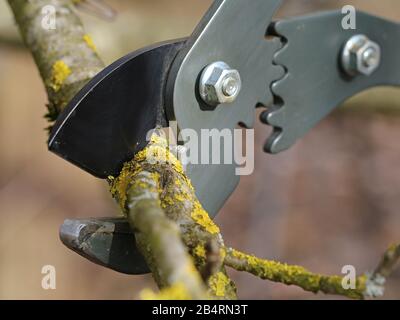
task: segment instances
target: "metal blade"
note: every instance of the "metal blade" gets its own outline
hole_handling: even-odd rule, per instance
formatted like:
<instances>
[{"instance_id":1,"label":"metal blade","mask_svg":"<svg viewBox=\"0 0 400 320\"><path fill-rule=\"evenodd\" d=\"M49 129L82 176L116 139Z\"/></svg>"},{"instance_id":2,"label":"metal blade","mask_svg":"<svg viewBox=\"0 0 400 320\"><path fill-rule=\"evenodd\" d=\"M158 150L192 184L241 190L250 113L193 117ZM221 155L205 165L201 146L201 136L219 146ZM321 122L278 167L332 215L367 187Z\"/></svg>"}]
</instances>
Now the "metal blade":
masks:
<instances>
[{"instance_id":1,"label":"metal blade","mask_svg":"<svg viewBox=\"0 0 400 320\"><path fill-rule=\"evenodd\" d=\"M72 100L57 120L50 136L49 149L53 152L83 169L100 178L105 178L111 175L117 175L122 167L123 163L133 158L134 154L147 145L146 136L149 131L159 125L165 125L164 98L163 90L166 77L173 59L184 43L183 39L151 46L129 54L107 67L92 79Z\"/></svg>"},{"instance_id":2,"label":"metal blade","mask_svg":"<svg viewBox=\"0 0 400 320\"><path fill-rule=\"evenodd\" d=\"M97 264L101 265L122 273L131 274L144 274L150 272L143 257L139 252L135 244L135 238L127 220L123 218L89 218L87 219L69 219L64 222L60 229L60 239L67 247L82 256Z\"/></svg>"},{"instance_id":3,"label":"metal blade","mask_svg":"<svg viewBox=\"0 0 400 320\"><path fill-rule=\"evenodd\" d=\"M341 25L343 14L339 11L334 11L280 21L274 25L275 32L285 39L285 46L275 55L274 62L285 67L288 71L284 78L274 83L272 89L275 99L275 105L262 114L261 121L274 126L274 132L267 141L265 148L268 152L275 153L285 150L293 144L346 99L370 87L384 85L400 85L400 64L399 60L400 48L397 40L400 36L400 29L399 24L361 12L357 13L356 18L357 26L355 30L344 30ZM347 41L356 34L363 34L378 44L381 49L381 63L378 69L369 76L348 77L343 71L339 63L342 49Z\"/></svg>"}]
</instances>

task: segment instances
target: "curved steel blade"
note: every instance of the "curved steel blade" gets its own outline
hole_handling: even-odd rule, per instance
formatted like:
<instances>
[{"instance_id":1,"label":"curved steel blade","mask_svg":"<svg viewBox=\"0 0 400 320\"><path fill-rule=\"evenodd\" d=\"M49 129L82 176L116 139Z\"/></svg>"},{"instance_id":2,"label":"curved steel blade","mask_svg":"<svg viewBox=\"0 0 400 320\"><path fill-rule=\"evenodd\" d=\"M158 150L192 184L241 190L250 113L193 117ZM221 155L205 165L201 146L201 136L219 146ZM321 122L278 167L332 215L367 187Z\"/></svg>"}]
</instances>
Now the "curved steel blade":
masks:
<instances>
[{"instance_id":1,"label":"curved steel blade","mask_svg":"<svg viewBox=\"0 0 400 320\"><path fill-rule=\"evenodd\" d=\"M74 98L58 118L50 136L49 149L56 154L98 177L103 178L120 173L123 163L133 158L134 154L147 145L146 136L149 130L153 129L158 125L165 125L164 98L164 84L172 61L178 51L184 44L184 40L177 40L154 45L131 53L110 65L93 78Z\"/></svg>"},{"instance_id":2,"label":"curved steel blade","mask_svg":"<svg viewBox=\"0 0 400 320\"><path fill-rule=\"evenodd\" d=\"M97 264L125 274L141 274L148 273L149 269L143 257L138 250L135 244L135 237L131 229L127 220L123 218L88 218L84 219L66 219L60 229L60 238L65 246L87 259Z\"/></svg>"},{"instance_id":3,"label":"curved steel blade","mask_svg":"<svg viewBox=\"0 0 400 320\"><path fill-rule=\"evenodd\" d=\"M399 60L400 48L398 42L400 35L400 29L399 24L361 12L356 15L357 29L344 30L341 25L343 14L339 11L335 11L295 18L277 22L274 26L276 33L285 39L286 45L275 55L274 62L285 67L287 71L285 77L272 85L272 90L277 102L274 106L262 114L261 118L263 122L274 126L274 131L266 143L265 150L272 153L276 153L287 149L346 99L370 87L384 85L400 85L400 64ZM372 75L349 78L341 69L339 58L344 45L354 34L363 34L380 45L382 57L380 66Z\"/></svg>"},{"instance_id":4,"label":"curved steel blade","mask_svg":"<svg viewBox=\"0 0 400 320\"><path fill-rule=\"evenodd\" d=\"M217 0L212 6L175 60L167 84L168 103L167 110L170 119L176 119L180 129L194 129L199 139L199 145L203 144L200 132L204 129L233 130L240 122L248 127L253 126L255 115L256 106L260 104L269 105L272 101L272 95L270 91L270 84L284 75L283 67L272 64L274 54L281 46L280 39L266 40L267 29L275 12L282 0ZM236 164L188 164L189 175L195 188L197 197L209 213L214 216L234 190L239 180L235 173ZM198 97L196 89L199 75L206 66L217 61L223 61L240 72L242 80L242 90L234 103L227 105L220 105L214 110L207 109ZM224 145L225 141L221 141L221 154L224 154Z\"/></svg>"}]
</instances>

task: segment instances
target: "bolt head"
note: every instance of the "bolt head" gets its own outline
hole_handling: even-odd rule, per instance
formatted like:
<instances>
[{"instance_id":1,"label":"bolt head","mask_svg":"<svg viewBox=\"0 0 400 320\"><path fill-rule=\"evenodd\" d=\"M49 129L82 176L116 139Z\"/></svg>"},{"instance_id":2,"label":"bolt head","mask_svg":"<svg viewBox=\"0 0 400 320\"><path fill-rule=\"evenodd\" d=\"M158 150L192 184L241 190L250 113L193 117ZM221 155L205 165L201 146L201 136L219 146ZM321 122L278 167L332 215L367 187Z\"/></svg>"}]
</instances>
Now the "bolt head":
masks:
<instances>
[{"instance_id":1,"label":"bolt head","mask_svg":"<svg viewBox=\"0 0 400 320\"><path fill-rule=\"evenodd\" d=\"M379 60L380 58L378 52L375 48L371 47L369 47L363 52L362 61L365 67L369 68L375 66L376 66L379 64Z\"/></svg>"},{"instance_id":2,"label":"bolt head","mask_svg":"<svg viewBox=\"0 0 400 320\"><path fill-rule=\"evenodd\" d=\"M225 96L230 97L235 96L239 89L239 84L237 78L230 75L224 78L222 82L222 91Z\"/></svg>"},{"instance_id":3,"label":"bolt head","mask_svg":"<svg viewBox=\"0 0 400 320\"><path fill-rule=\"evenodd\" d=\"M379 66L381 61L381 50L379 45L369 39L364 35L355 35L347 41L343 50L342 55L342 65L347 74L354 76L362 74L368 76L375 72Z\"/></svg>"},{"instance_id":4,"label":"bolt head","mask_svg":"<svg viewBox=\"0 0 400 320\"><path fill-rule=\"evenodd\" d=\"M205 68L200 77L199 90L200 95L204 102L211 106L216 106L220 104L225 104L234 102L239 94L241 89L241 79L238 71L229 67L226 63L220 61L211 64Z\"/></svg>"}]
</instances>

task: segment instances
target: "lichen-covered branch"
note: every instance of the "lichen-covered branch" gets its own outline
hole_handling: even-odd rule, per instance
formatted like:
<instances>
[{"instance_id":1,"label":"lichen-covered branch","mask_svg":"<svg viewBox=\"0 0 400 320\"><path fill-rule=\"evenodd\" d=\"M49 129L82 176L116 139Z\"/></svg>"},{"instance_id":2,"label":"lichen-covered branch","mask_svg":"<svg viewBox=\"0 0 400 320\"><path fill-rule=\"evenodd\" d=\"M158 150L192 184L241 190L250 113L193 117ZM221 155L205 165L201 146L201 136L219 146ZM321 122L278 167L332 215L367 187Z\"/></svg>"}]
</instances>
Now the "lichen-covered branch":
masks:
<instances>
[{"instance_id":1,"label":"lichen-covered branch","mask_svg":"<svg viewBox=\"0 0 400 320\"><path fill-rule=\"evenodd\" d=\"M181 164L169 150L167 141L161 131L157 130L152 136L152 140L144 150L138 153L132 161L126 163L120 175L116 178L111 178L111 192L118 201L124 212L129 212L130 205L129 192L131 188L131 181L135 180L138 174L147 172L145 180L152 177L153 184L158 186L158 190L153 191L158 195L161 206L169 220L179 227L182 239L194 259L196 266L203 274L207 274L205 279L209 289L209 296L216 298L226 298L231 299L236 298L236 289L234 284L227 275L223 266L223 261L225 253L223 241L219 229L209 217L197 199L192 186L184 172ZM160 285L165 285L165 279L156 279ZM210 258L214 263L210 273ZM149 182L138 180L138 184Z\"/></svg>"},{"instance_id":2,"label":"lichen-covered branch","mask_svg":"<svg viewBox=\"0 0 400 320\"><path fill-rule=\"evenodd\" d=\"M378 266L374 272L373 275L378 275L382 276L386 278L390 276L399 262L400 258L400 244L392 244L387 250L384 254Z\"/></svg>"},{"instance_id":3,"label":"lichen-covered branch","mask_svg":"<svg viewBox=\"0 0 400 320\"><path fill-rule=\"evenodd\" d=\"M366 276L361 276L356 279L356 289L344 289L342 282L343 277L339 276L327 276L313 273L300 266L294 266L274 261L264 260L241 252L233 249L228 249L225 261L227 265L239 271L245 271L263 279L281 283L288 285L295 285L303 289L314 293L321 292L328 294L336 294L356 299L360 299L364 298Z\"/></svg>"},{"instance_id":4,"label":"lichen-covered branch","mask_svg":"<svg viewBox=\"0 0 400 320\"><path fill-rule=\"evenodd\" d=\"M33 1L23 0L8 0L24 42L27 47L31 52L37 65L49 98L47 118L52 121L56 119L60 112L78 91L96 74L101 70L104 66L89 35L85 31L79 18L75 13L70 0L37 0ZM54 29L49 20L53 18L48 11L41 11L49 4L56 10Z\"/></svg>"},{"instance_id":5,"label":"lichen-covered branch","mask_svg":"<svg viewBox=\"0 0 400 320\"><path fill-rule=\"evenodd\" d=\"M385 253L380 263L374 273L370 274L365 274L356 278L355 289L350 288L346 289L342 284L343 280L343 276L330 276L313 273L301 266L289 265L279 262L261 259L254 256L246 254L231 248L226 250L225 264L239 271L244 271L252 274L262 279L300 287L305 290L316 293L321 292L328 294L340 295L355 299L362 299L382 296L384 292L384 286L386 278L392 273L396 265L400 259L400 245L392 245Z\"/></svg>"},{"instance_id":6,"label":"lichen-covered branch","mask_svg":"<svg viewBox=\"0 0 400 320\"><path fill-rule=\"evenodd\" d=\"M195 268L193 261L182 242L179 229L174 222L167 218L160 206L159 192L160 186L160 176L156 173L139 170L133 173L127 186L126 193L127 218L135 232L136 241L139 249L145 258L160 288L168 288L171 299L175 298L190 299L207 299L206 288L199 274Z\"/></svg>"},{"instance_id":7,"label":"lichen-covered branch","mask_svg":"<svg viewBox=\"0 0 400 320\"><path fill-rule=\"evenodd\" d=\"M393 244L386 250L382 258L374 272L368 276L367 287L365 293L367 297L378 297L384 295L384 286L388 277L391 275L395 268L398 264L400 260L400 244Z\"/></svg>"}]
</instances>

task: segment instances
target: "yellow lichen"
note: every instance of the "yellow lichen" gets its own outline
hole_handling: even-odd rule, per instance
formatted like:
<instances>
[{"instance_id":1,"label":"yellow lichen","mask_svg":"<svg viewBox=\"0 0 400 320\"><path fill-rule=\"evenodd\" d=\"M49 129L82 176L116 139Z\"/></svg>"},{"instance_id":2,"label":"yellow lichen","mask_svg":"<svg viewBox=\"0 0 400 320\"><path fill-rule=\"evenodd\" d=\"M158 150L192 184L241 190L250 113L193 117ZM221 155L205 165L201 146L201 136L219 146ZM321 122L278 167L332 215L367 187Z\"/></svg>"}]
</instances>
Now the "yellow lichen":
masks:
<instances>
[{"instance_id":1,"label":"yellow lichen","mask_svg":"<svg viewBox=\"0 0 400 320\"><path fill-rule=\"evenodd\" d=\"M196 255L198 257L205 259L206 257L206 252L204 246L199 244L200 245L197 245L193 251L194 255Z\"/></svg>"},{"instance_id":2,"label":"yellow lichen","mask_svg":"<svg viewBox=\"0 0 400 320\"><path fill-rule=\"evenodd\" d=\"M171 197L167 195L167 196L164 197L162 202L163 204L163 206L172 205L174 204L174 199Z\"/></svg>"},{"instance_id":3,"label":"yellow lichen","mask_svg":"<svg viewBox=\"0 0 400 320\"><path fill-rule=\"evenodd\" d=\"M207 231L212 234L218 234L220 231L219 227L212 221L207 212L206 212L198 201L197 200L194 204L193 209L191 215L195 222L201 226Z\"/></svg>"},{"instance_id":4,"label":"yellow lichen","mask_svg":"<svg viewBox=\"0 0 400 320\"><path fill-rule=\"evenodd\" d=\"M158 294L149 289L145 289L141 291L140 296L141 300L189 300L192 298L186 287L183 283L179 282L171 286L161 290Z\"/></svg>"},{"instance_id":5,"label":"yellow lichen","mask_svg":"<svg viewBox=\"0 0 400 320\"><path fill-rule=\"evenodd\" d=\"M230 281L228 277L222 272L218 272L210 277L208 281L209 286L213 293L218 297L224 297L226 292L226 287L229 285Z\"/></svg>"},{"instance_id":6,"label":"yellow lichen","mask_svg":"<svg viewBox=\"0 0 400 320\"><path fill-rule=\"evenodd\" d=\"M141 169L141 163L156 164L160 164L167 163L173 170L179 174L179 179L176 179L174 183L178 185L186 184L189 188L190 192L181 189L170 196L165 194L162 199L161 206L165 208L178 202L183 202L193 200L194 196L193 192L193 188L190 181L185 174L181 163L169 150L168 145L168 141L163 137L157 134L152 134L149 145L141 151L137 153L133 160L125 164L118 178L111 180L111 191L115 198L117 198L121 207L125 207L127 187L133 186L131 182ZM193 220L211 234L218 234L220 231L217 225L211 219L208 214L197 200L195 200L191 214ZM158 185L160 177L154 177ZM157 189L158 193L161 194L163 190ZM144 185L136 185L139 187L144 187Z\"/></svg>"},{"instance_id":7,"label":"yellow lichen","mask_svg":"<svg viewBox=\"0 0 400 320\"><path fill-rule=\"evenodd\" d=\"M131 180L142 170L141 164L145 163L148 164L161 165L166 164L179 174L180 178L175 180L176 185L181 186L184 182L193 192L193 188L190 181L186 176L184 172L183 167L179 160L169 151L168 142L164 137L154 133L151 138L148 146L136 154L133 160L125 164L119 176L115 179L109 179L111 186L111 192L119 201L122 208L126 201L126 192L128 187L133 185L128 182ZM173 197L169 196L164 196L161 204L163 208L178 202L183 202L191 199L192 195L191 195L185 191L179 190L182 192L174 192ZM158 191L161 196L162 190L159 188Z\"/></svg>"},{"instance_id":8,"label":"yellow lichen","mask_svg":"<svg viewBox=\"0 0 400 320\"><path fill-rule=\"evenodd\" d=\"M92 38L87 34L86 33L83 37L83 39L90 49L92 49L96 54L97 52L97 48Z\"/></svg>"},{"instance_id":9,"label":"yellow lichen","mask_svg":"<svg viewBox=\"0 0 400 320\"><path fill-rule=\"evenodd\" d=\"M71 73L71 70L65 62L61 60L58 60L53 64L52 69L50 84L49 84L52 89L56 92L60 90L65 81Z\"/></svg>"},{"instance_id":10,"label":"yellow lichen","mask_svg":"<svg viewBox=\"0 0 400 320\"><path fill-rule=\"evenodd\" d=\"M358 277L356 281L356 289L347 289L343 288L342 283L343 277L339 276L329 276L313 273L301 266L291 265L274 261L260 259L252 255L248 255L233 249L230 249L230 254L236 258L247 263L244 267L245 270L261 278L290 285L296 285L308 291L316 293L320 291L328 293L340 294L352 298L359 299L363 299L363 293L365 289L366 277L362 276Z\"/></svg>"},{"instance_id":11,"label":"yellow lichen","mask_svg":"<svg viewBox=\"0 0 400 320\"><path fill-rule=\"evenodd\" d=\"M219 251L220 255L221 262L222 261L224 261L226 256L226 249L225 247L221 247Z\"/></svg>"},{"instance_id":12,"label":"yellow lichen","mask_svg":"<svg viewBox=\"0 0 400 320\"><path fill-rule=\"evenodd\" d=\"M182 193L176 193L174 198L176 198L174 199L179 202L183 202L188 199L186 198L188 197L184 197L186 196Z\"/></svg>"},{"instance_id":13,"label":"yellow lichen","mask_svg":"<svg viewBox=\"0 0 400 320\"><path fill-rule=\"evenodd\" d=\"M179 188L182 186L182 182L178 179L177 178L174 182L175 186Z\"/></svg>"},{"instance_id":14,"label":"yellow lichen","mask_svg":"<svg viewBox=\"0 0 400 320\"><path fill-rule=\"evenodd\" d=\"M111 184L110 191L114 198L118 200L119 204L122 209L125 208L125 203L127 198L126 193L130 178L131 178L133 173L131 172L132 168L132 167L131 163L126 163L123 167L123 168L120 174L117 178L110 181Z\"/></svg>"}]
</instances>

